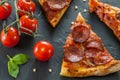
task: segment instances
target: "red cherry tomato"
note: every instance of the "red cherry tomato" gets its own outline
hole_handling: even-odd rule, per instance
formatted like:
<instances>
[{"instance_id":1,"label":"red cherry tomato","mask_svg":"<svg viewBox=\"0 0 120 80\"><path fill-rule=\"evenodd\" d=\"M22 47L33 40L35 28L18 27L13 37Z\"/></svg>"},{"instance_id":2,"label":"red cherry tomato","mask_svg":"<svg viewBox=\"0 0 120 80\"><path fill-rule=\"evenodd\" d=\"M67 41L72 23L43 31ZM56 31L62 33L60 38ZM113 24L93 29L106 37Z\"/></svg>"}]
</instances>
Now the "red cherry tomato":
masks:
<instances>
[{"instance_id":1,"label":"red cherry tomato","mask_svg":"<svg viewBox=\"0 0 120 80\"><path fill-rule=\"evenodd\" d=\"M21 25L20 29L22 33L25 33L30 35L35 32L36 32L38 25L38 20L35 18L31 18L27 15L25 15L21 17L20 20L20 27Z\"/></svg>"},{"instance_id":2,"label":"red cherry tomato","mask_svg":"<svg viewBox=\"0 0 120 80\"><path fill-rule=\"evenodd\" d=\"M34 47L34 54L35 58L41 61L46 61L50 59L53 55L54 53L54 49L52 45L48 42L44 41L40 41L36 43Z\"/></svg>"},{"instance_id":3,"label":"red cherry tomato","mask_svg":"<svg viewBox=\"0 0 120 80\"><path fill-rule=\"evenodd\" d=\"M34 13L36 11L36 7L35 3L31 0L18 0L17 5L19 10L22 10L30 13ZM25 15L25 13L21 11L19 11L19 15L21 16Z\"/></svg>"},{"instance_id":4,"label":"red cherry tomato","mask_svg":"<svg viewBox=\"0 0 120 80\"><path fill-rule=\"evenodd\" d=\"M0 38L1 36L0 40L1 38L1 42L4 46L9 47L13 47L17 45L20 40L20 36L17 29L13 27L9 27L6 29L6 33L5 30L2 30L1 34Z\"/></svg>"},{"instance_id":5,"label":"red cherry tomato","mask_svg":"<svg viewBox=\"0 0 120 80\"><path fill-rule=\"evenodd\" d=\"M10 16L12 9L12 8L11 4L10 4L6 2L4 2L4 3L0 5L0 20L4 20L8 18ZM1 1L0 0L0 2L1 2Z\"/></svg>"}]
</instances>

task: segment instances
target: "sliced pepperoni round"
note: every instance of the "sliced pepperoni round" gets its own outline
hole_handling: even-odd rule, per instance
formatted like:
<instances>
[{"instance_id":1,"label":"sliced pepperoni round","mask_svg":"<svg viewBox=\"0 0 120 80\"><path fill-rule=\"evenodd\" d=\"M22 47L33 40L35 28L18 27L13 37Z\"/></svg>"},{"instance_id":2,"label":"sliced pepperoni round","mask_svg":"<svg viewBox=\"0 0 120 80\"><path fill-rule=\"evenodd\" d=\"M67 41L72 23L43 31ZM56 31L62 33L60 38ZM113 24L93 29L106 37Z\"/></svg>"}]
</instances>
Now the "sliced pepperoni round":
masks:
<instances>
[{"instance_id":1,"label":"sliced pepperoni round","mask_svg":"<svg viewBox=\"0 0 120 80\"><path fill-rule=\"evenodd\" d=\"M100 53L99 55L98 53L94 59L94 63L97 65L100 65L105 64L111 61L112 59L112 57L107 53Z\"/></svg>"},{"instance_id":2,"label":"sliced pepperoni round","mask_svg":"<svg viewBox=\"0 0 120 80\"><path fill-rule=\"evenodd\" d=\"M78 26L73 28L72 33L73 38L75 42L77 42L81 43L87 41L90 35L90 30L86 27L82 25L80 25Z\"/></svg>"},{"instance_id":3,"label":"sliced pepperoni round","mask_svg":"<svg viewBox=\"0 0 120 80\"><path fill-rule=\"evenodd\" d=\"M103 51L104 50L103 47L102 43L100 41L94 40L93 41L89 41L86 45L87 50L89 48L93 48Z\"/></svg>"},{"instance_id":4,"label":"sliced pepperoni round","mask_svg":"<svg viewBox=\"0 0 120 80\"><path fill-rule=\"evenodd\" d=\"M67 47L64 52L65 54L65 59L66 59L71 62L78 62L84 58L84 50L83 52L82 48L79 47L79 48L74 45Z\"/></svg>"},{"instance_id":5,"label":"sliced pepperoni round","mask_svg":"<svg viewBox=\"0 0 120 80\"><path fill-rule=\"evenodd\" d=\"M98 53L99 55L100 51L94 48L90 48L90 49L85 50L85 57L88 58L94 58Z\"/></svg>"},{"instance_id":6,"label":"sliced pepperoni round","mask_svg":"<svg viewBox=\"0 0 120 80\"><path fill-rule=\"evenodd\" d=\"M60 10L65 7L65 6L69 4L68 1L64 0L47 0L48 6L53 10Z\"/></svg>"}]
</instances>

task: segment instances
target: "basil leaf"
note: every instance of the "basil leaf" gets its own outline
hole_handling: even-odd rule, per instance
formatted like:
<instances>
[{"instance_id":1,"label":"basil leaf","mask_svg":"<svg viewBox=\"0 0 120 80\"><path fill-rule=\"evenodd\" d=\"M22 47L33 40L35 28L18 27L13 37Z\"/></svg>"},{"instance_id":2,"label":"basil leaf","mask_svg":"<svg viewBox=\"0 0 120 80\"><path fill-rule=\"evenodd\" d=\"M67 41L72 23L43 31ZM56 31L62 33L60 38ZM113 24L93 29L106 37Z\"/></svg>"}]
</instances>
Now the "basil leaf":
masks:
<instances>
[{"instance_id":1,"label":"basil leaf","mask_svg":"<svg viewBox=\"0 0 120 80\"><path fill-rule=\"evenodd\" d=\"M24 64L28 61L29 57L29 56L26 55L21 53L22 54L19 54L15 55L12 59L15 63L21 65L19 64Z\"/></svg>"},{"instance_id":2,"label":"basil leaf","mask_svg":"<svg viewBox=\"0 0 120 80\"><path fill-rule=\"evenodd\" d=\"M15 78L16 78L19 72L19 68L17 64L16 64L12 61L8 61L8 71L11 76Z\"/></svg>"}]
</instances>

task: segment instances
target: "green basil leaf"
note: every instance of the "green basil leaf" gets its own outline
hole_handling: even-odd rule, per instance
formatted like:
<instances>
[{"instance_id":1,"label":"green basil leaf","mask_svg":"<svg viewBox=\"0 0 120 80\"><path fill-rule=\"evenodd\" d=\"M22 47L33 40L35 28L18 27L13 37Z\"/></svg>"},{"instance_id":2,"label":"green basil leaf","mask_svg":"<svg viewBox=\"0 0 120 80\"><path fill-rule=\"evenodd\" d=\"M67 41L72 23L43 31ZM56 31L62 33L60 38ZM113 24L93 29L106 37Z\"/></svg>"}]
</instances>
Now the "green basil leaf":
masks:
<instances>
[{"instance_id":1,"label":"green basil leaf","mask_svg":"<svg viewBox=\"0 0 120 80\"><path fill-rule=\"evenodd\" d=\"M8 61L8 71L11 76L15 78L16 78L19 72L19 68L17 64L16 64L12 61Z\"/></svg>"},{"instance_id":2,"label":"green basil leaf","mask_svg":"<svg viewBox=\"0 0 120 80\"><path fill-rule=\"evenodd\" d=\"M29 57L29 56L26 55L21 53L22 54L18 54L16 55L12 58L15 63L21 65L19 64L24 64L28 61Z\"/></svg>"}]
</instances>

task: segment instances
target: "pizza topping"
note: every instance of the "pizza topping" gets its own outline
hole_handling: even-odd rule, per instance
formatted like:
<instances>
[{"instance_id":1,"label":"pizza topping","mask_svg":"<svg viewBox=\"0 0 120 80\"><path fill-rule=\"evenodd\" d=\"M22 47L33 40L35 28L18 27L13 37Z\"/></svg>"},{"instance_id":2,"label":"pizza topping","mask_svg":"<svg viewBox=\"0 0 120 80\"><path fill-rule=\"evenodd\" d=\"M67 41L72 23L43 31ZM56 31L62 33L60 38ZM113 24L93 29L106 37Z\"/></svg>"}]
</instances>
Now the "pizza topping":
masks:
<instances>
[{"instance_id":1,"label":"pizza topping","mask_svg":"<svg viewBox=\"0 0 120 80\"><path fill-rule=\"evenodd\" d=\"M101 42L96 40L92 41L91 41L87 43L86 48L93 48L103 51L103 46Z\"/></svg>"},{"instance_id":2,"label":"pizza topping","mask_svg":"<svg viewBox=\"0 0 120 80\"><path fill-rule=\"evenodd\" d=\"M78 62L84 58L84 52L81 46L78 47L74 45L70 45L69 47L65 49L65 57L68 61L73 62Z\"/></svg>"},{"instance_id":3,"label":"pizza topping","mask_svg":"<svg viewBox=\"0 0 120 80\"><path fill-rule=\"evenodd\" d=\"M43 6L43 8L45 12L46 16L48 19L48 20L52 20L54 16L55 17L56 17L56 13L57 15L58 11L51 10L47 3L44 3Z\"/></svg>"},{"instance_id":4,"label":"pizza topping","mask_svg":"<svg viewBox=\"0 0 120 80\"><path fill-rule=\"evenodd\" d=\"M89 58L91 59L87 59L82 62L82 65L84 65L84 67L88 68L96 65L94 63L93 61L92 63L93 59L94 58Z\"/></svg>"},{"instance_id":5,"label":"pizza topping","mask_svg":"<svg viewBox=\"0 0 120 80\"><path fill-rule=\"evenodd\" d=\"M49 9L56 10L60 10L66 6L67 5L69 5L69 0L47 0L48 6L51 8Z\"/></svg>"},{"instance_id":6,"label":"pizza topping","mask_svg":"<svg viewBox=\"0 0 120 80\"><path fill-rule=\"evenodd\" d=\"M90 30L86 27L82 25L78 25L80 26L74 27L73 31L72 29L72 34L74 41L81 43L87 41L90 35Z\"/></svg>"},{"instance_id":7,"label":"pizza topping","mask_svg":"<svg viewBox=\"0 0 120 80\"><path fill-rule=\"evenodd\" d=\"M85 56L86 58L90 58L95 57L99 52L100 54L100 51L96 49L93 48L85 50Z\"/></svg>"},{"instance_id":8,"label":"pizza topping","mask_svg":"<svg viewBox=\"0 0 120 80\"><path fill-rule=\"evenodd\" d=\"M100 53L99 55L98 53L94 59L94 63L97 65L100 65L105 64L111 61L112 59L110 55L106 53Z\"/></svg>"},{"instance_id":9,"label":"pizza topping","mask_svg":"<svg viewBox=\"0 0 120 80\"><path fill-rule=\"evenodd\" d=\"M106 53L109 53L105 51L103 52L102 52L96 49L89 49L85 51L85 55L87 59L89 59L90 62L95 65L100 65L105 64L111 61L112 59L110 55Z\"/></svg>"}]
</instances>

